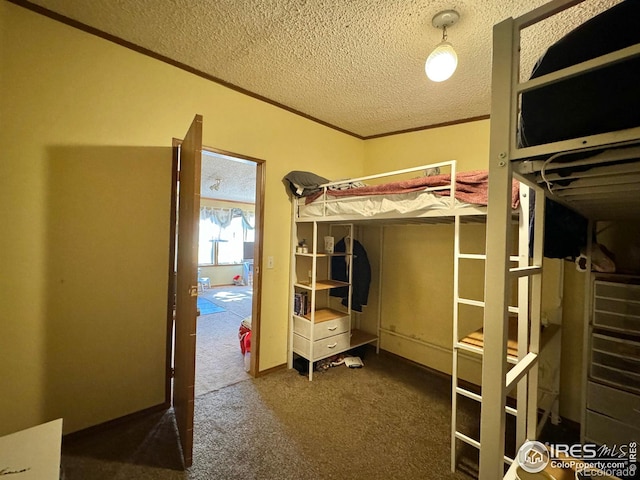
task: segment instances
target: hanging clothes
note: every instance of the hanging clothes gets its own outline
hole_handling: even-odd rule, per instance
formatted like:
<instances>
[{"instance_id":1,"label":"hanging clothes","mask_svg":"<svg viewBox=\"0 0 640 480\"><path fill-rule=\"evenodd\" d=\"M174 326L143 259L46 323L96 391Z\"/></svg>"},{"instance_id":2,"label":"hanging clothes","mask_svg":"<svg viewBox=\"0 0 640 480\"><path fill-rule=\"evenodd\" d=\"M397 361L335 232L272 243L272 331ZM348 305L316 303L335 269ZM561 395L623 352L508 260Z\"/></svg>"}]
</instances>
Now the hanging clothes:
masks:
<instances>
[{"instance_id":1,"label":"hanging clothes","mask_svg":"<svg viewBox=\"0 0 640 480\"><path fill-rule=\"evenodd\" d=\"M550 199L543 197L545 205L543 256L549 258L568 258L575 259L587 245L588 222L583 216L564 206ZM529 248L529 256L533 258L533 249L535 217L535 191L531 188L530 193Z\"/></svg>"},{"instance_id":2,"label":"hanging clothes","mask_svg":"<svg viewBox=\"0 0 640 480\"><path fill-rule=\"evenodd\" d=\"M353 240L353 255L344 257L340 256L333 256L331 260L331 271L333 280L348 282L349 265L348 261L353 261L352 270L352 288L351 309L362 313L362 306L367 305L369 289L371 281L371 270L370 265L366 251L360 242ZM348 306L348 287L339 287L330 290L330 296L342 298L342 304ZM347 243L343 237L334 247L334 252L347 252Z\"/></svg>"}]
</instances>

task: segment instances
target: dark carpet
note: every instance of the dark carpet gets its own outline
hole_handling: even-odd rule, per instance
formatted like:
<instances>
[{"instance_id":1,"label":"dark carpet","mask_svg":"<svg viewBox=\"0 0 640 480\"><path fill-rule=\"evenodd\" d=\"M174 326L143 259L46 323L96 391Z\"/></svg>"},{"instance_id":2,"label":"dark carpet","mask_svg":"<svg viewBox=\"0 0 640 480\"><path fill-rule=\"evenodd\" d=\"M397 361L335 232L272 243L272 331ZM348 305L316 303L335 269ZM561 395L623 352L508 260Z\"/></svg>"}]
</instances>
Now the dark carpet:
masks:
<instances>
[{"instance_id":1,"label":"dark carpet","mask_svg":"<svg viewBox=\"0 0 640 480\"><path fill-rule=\"evenodd\" d=\"M196 378L195 393L196 397L201 395L250 378L245 369L245 360L241 352L238 334L239 327L243 319L251 315L252 303L252 291L251 287L233 286L224 286L205 290L202 294L202 299L218 307L223 311L213 314L201 314L197 321L196 352Z\"/></svg>"},{"instance_id":2,"label":"dark carpet","mask_svg":"<svg viewBox=\"0 0 640 480\"><path fill-rule=\"evenodd\" d=\"M477 450L458 441L459 463L456 473L450 473L450 443L451 385L448 377L425 370L383 352L378 356L370 349L363 355L364 369L350 369L342 365L314 375L313 383L293 370L283 369L255 379L242 372L244 378L197 395L195 404L194 465L187 470L182 470L179 442L172 410L151 415L99 432L63 442L63 464L66 480L219 480L318 480L471 479L477 477ZM238 365L243 361L237 341L237 328L247 304L247 292L229 290L216 293L228 312L198 318L198 342L208 337L202 327L214 326L217 319L229 314L229 332L236 331L236 338L228 338L230 358ZM458 417L460 430L476 439L479 431L479 405L463 396L459 401ZM199 349L199 355L216 349Z\"/></svg>"},{"instance_id":3,"label":"dark carpet","mask_svg":"<svg viewBox=\"0 0 640 480\"><path fill-rule=\"evenodd\" d=\"M313 383L293 370L283 370L255 379L249 379L196 397L194 464L188 471L181 471L177 448L178 442L171 411L115 428L100 435L63 445L63 462L67 480L84 479L266 479L320 480L325 479L473 479L462 470L475 469L473 456L463 462L462 469L452 475L449 468L450 388L448 379L400 362L394 357L372 353L365 356L365 368L349 369L343 366L315 375ZM476 413L472 409L462 415L464 421L476 422Z\"/></svg>"}]
</instances>

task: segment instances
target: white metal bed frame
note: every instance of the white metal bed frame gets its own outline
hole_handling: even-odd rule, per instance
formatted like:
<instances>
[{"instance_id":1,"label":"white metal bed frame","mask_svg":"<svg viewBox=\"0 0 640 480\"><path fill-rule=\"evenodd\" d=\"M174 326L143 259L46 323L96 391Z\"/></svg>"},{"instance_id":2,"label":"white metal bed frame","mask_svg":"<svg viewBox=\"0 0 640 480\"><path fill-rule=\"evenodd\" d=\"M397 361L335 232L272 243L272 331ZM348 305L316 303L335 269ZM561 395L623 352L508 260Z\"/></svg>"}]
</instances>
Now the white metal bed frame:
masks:
<instances>
[{"instance_id":1,"label":"white metal bed frame","mask_svg":"<svg viewBox=\"0 0 640 480\"><path fill-rule=\"evenodd\" d=\"M456 160L441 162L350 179L326 183L320 186L323 194L313 202L322 205L323 214L318 216L300 216L299 212L306 199L303 197L294 199L293 222L349 222L353 221L375 223L381 223L395 221L408 222L413 219L417 221L432 219L437 223L446 218L452 218L456 216L485 216L488 208L484 206L458 202L455 198L456 184ZM451 181L449 185L425 188L424 192L450 191L449 197L444 200L447 204L446 208L431 209L418 214L403 215L395 213L387 213L366 218L359 214L333 215L327 211L327 204L357 201L360 197L349 197L329 198L328 190L335 186L353 183L371 181L379 182L387 179L413 173L425 172L426 170L435 168L450 168Z\"/></svg>"},{"instance_id":2,"label":"white metal bed frame","mask_svg":"<svg viewBox=\"0 0 640 480\"><path fill-rule=\"evenodd\" d=\"M479 480L494 480L504 476L504 441L506 397L514 382L518 384L518 399L522 391L527 397L526 415L519 419L528 440L535 440L537 404L534 393L538 381L537 358L539 347L540 296L543 225L543 201L536 202L534 259L526 272L531 275L530 328L532 333L528 350L509 372L506 363L506 324L508 312L509 279L518 274L516 269L510 269L507 252L511 234L508 226L508 194L513 175L534 187L540 200L545 194L583 214L591 220L640 217L640 198L637 194L640 184L640 155L635 145L640 142L640 126L619 131L588 136L518 149L517 134L520 95L525 92L603 67L609 64L640 55L640 44L636 45L524 82L519 81L520 45L520 31L585 0L555 0L516 19L510 18L494 26L491 123L489 173L489 202L487 220L487 244L486 251L484 339L486 352L483 358L483 402L481 414ZM550 170L595 162L599 165L586 172L569 174L579 180L567 189L555 189L548 184ZM603 153L600 158L581 160L567 164L554 164L556 154L575 153L595 148L603 148L626 147ZM623 157L636 160L622 167L616 163ZM505 478L515 478L515 462Z\"/></svg>"},{"instance_id":3,"label":"white metal bed frame","mask_svg":"<svg viewBox=\"0 0 640 480\"><path fill-rule=\"evenodd\" d=\"M292 203L291 256L289 321L289 329L288 368L293 368L293 308L294 286L296 277L295 246L298 241L297 224L312 224L314 233L313 252L316 253L317 246L315 236L319 224L342 224L349 223L363 225L380 225L420 223L430 224L437 223L454 223L459 224L461 216L470 222L484 222L487 210L486 206L462 203L455 199L456 176L456 160L447 161L388 172L329 183L320 186L322 190L322 196L314 201L322 204L322 215L306 216L299 216L300 209L306 199L303 197L294 199ZM449 185L429 188L424 191L431 192L450 190L449 198L445 199L445 208L430 209L414 215L401 215L394 212L370 217L365 217L356 214L342 215L331 215L327 213L326 205L332 202L350 201L351 197L347 197L335 199L328 198L327 190L332 187L343 184L369 181L380 182L389 181L389 177L398 177L406 179L407 174L422 172L438 167L450 170L451 180ZM392 332L382 328L381 324L380 309L378 304L376 351L379 351L380 337L382 332L398 336L398 332ZM384 232L380 236L381 246L384 240ZM308 377L312 378L311 364ZM382 271L378 277L382 278ZM315 278L315 269L312 274Z\"/></svg>"},{"instance_id":4,"label":"white metal bed frame","mask_svg":"<svg viewBox=\"0 0 640 480\"><path fill-rule=\"evenodd\" d=\"M484 308L484 302L462 298L459 294L459 270L461 261L484 261L486 256L482 254L468 254L460 252L460 226L463 219L471 221L481 215L481 223L486 219L487 207L470 204L460 204L455 198L456 161L444 162L329 183L320 186L322 190L321 197L313 201L322 204L322 215L304 216L299 215L304 198L294 199L292 218L292 244L297 243L296 223L313 223L315 227L319 223L334 223L351 222L358 224L421 223L454 223L454 293L452 359L452 406L451 429L451 467L455 471L456 459L456 440L460 440L479 449L480 443L459 431L457 427L457 396L462 395L482 403L486 401L480 396L461 387L458 380L458 356L461 351L483 356L483 348L466 346L460 341L458 323L458 306L464 304ZM449 190L448 207L424 211L414 215L383 214L371 217L363 217L357 214L341 215L329 214L326 207L329 203L349 201L351 197L329 198L327 190L337 185L368 181L377 181L400 175L422 172L435 167L450 168L452 182L447 186L432 187L425 190L431 192ZM539 267L531 267L528 260L529 242L528 226L529 212L529 189L524 185L520 195L521 206L518 210L519 228L518 254L509 258L518 265L514 273L520 278L519 282L520 293L517 307L510 307L511 313L518 313L519 325L527 325L529 279L528 274L532 271L539 271ZM555 371L555 381L548 391L541 392L549 399L539 429L551 415L555 423L558 417L559 371ZM507 407L505 411L518 416L517 438L523 441L525 437L525 414L533 414L526 409L526 390L521 386L518 393L518 410ZM518 339L519 357L527 357L529 340L526 328L520 327ZM503 216L504 228L511 229L513 212L511 206L511 186L509 186L506 220ZM381 327L381 318L377 318L377 350L381 333L403 336L395 332L387 331ZM510 381L513 385L522 375L517 367L510 373L513 377ZM293 364L293 349L290 347L288 363L291 369ZM540 322L538 313L538 332L531 336L539 340ZM542 258L542 249L538 247L538 265ZM291 346L293 326L290 325L289 341ZM537 218L543 218L543 212L538 208ZM295 272L292 268L291 276L295 279ZM513 364L515 360L510 357L508 361ZM560 332L558 328L550 336ZM536 384L534 396L538 394Z\"/></svg>"}]
</instances>

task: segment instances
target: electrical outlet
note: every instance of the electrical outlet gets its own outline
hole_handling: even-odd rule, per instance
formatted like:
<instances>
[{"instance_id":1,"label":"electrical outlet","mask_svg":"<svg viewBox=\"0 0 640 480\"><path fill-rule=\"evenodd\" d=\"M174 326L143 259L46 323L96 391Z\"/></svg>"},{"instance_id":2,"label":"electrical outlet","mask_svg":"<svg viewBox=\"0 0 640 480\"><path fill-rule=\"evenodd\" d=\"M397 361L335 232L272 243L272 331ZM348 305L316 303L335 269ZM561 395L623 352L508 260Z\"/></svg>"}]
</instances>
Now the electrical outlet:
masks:
<instances>
[{"instance_id":1,"label":"electrical outlet","mask_svg":"<svg viewBox=\"0 0 640 480\"><path fill-rule=\"evenodd\" d=\"M267 268L269 269L273 269L274 267L274 257L272 256L268 256L267 259Z\"/></svg>"}]
</instances>

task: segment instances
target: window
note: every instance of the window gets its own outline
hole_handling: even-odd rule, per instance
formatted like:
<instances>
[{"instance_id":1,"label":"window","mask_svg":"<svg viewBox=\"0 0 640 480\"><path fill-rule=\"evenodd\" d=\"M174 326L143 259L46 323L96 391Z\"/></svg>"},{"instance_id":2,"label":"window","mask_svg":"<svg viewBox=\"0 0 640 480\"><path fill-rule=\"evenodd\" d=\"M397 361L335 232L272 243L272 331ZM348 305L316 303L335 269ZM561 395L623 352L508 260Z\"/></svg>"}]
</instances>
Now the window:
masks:
<instances>
[{"instance_id":1,"label":"window","mask_svg":"<svg viewBox=\"0 0 640 480\"><path fill-rule=\"evenodd\" d=\"M222 228L208 219L200 219L198 258L198 264L214 265L237 264L242 263L243 259L244 242L253 242L255 236L254 229L246 228L244 224L242 216L238 215L233 217L230 224L226 227Z\"/></svg>"}]
</instances>

